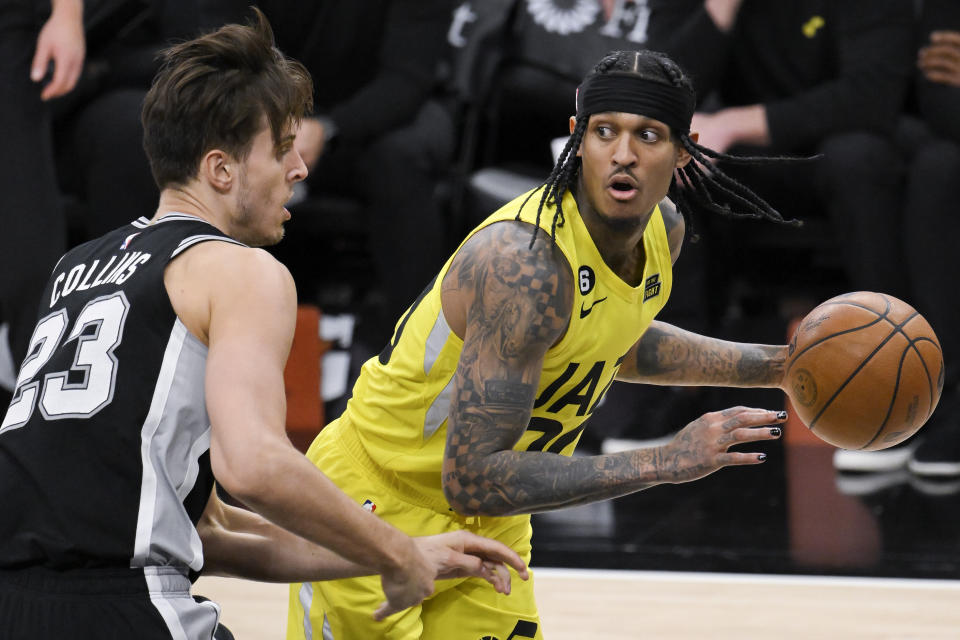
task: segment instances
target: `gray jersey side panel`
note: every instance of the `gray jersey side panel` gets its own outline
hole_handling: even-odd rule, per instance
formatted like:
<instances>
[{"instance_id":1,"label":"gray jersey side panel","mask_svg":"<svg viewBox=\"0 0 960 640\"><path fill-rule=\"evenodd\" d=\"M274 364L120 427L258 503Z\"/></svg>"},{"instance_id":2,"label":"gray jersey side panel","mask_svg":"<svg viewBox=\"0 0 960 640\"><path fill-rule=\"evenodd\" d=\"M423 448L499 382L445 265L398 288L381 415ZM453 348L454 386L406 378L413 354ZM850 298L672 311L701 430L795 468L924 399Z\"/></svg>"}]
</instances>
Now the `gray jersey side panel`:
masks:
<instances>
[{"instance_id":1,"label":"gray jersey side panel","mask_svg":"<svg viewBox=\"0 0 960 640\"><path fill-rule=\"evenodd\" d=\"M183 324L177 319L167 345L147 418L141 430L141 455L143 470L135 545L131 566L138 567L157 565L185 565L196 571L201 569L203 561L200 539L182 501L193 487L197 477L200 457L210 448L210 422L206 412L204 382L207 348L188 332Z\"/></svg>"}]
</instances>

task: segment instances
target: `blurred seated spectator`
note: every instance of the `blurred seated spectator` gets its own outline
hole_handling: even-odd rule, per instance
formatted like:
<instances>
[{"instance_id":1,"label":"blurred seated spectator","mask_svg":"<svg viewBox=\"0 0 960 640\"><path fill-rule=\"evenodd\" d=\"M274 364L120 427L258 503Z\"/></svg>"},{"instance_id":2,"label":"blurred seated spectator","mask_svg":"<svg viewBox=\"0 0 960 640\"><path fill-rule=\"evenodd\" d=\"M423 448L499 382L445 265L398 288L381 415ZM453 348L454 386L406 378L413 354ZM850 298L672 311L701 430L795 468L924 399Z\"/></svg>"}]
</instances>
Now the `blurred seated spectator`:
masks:
<instances>
[{"instance_id":1,"label":"blurred seated spectator","mask_svg":"<svg viewBox=\"0 0 960 640\"><path fill-rule=\"evenodd\" d=\"M954 480L960 475L960 432L956 416L960 406L960 324L960 298L949 293L954 284L943 262L953 249L952 239L960 232L960 223L954 211L960 198L960 131L956 124L956 114L960 112L960 5L949 0L924 0L920 5L915 97L900 120L894 140L901 153L891 179L892 203L889 207L897 213L893 222L882 229L898 253L884 253L884 246L864 246L866 268L880 272L868 285L904 298L928 319L940 340L946 367L940 403L924 428L904 445L877 452L838 451L833 460L838 471L893 472L906 464L913 473L927 481ZM864 213L861 226L877 224Z\"/></svg>"},{"instance_id":2,"label":"blurred seated spectator","mask_svg":"<svg viewBox=\"0 0 960 640\"><path fill-rule=\"evenodd\" d=\"M429 99L437 89L439 65L447 59L446 36L454 5L450 0L369 0L365 2L320 1L306 4L289 0L262 0L258 4L273 25L278 47L307 66L315 85L315 115L304 119L295 143L309 169L307 202L293 205L289 237L273 253L291 269L301 297L315 303L327 269L336 269L327 256L317 256L318 236L300 231L318 221L305 220L306 211L322 216L324 197L357 204L346 215L360 217L358 226L366 232L375 290L369 293L358 323L380 346L387 341L396 320L436 273L448 251L443 212L437 194L438 177L448 170L453 154L455 134L450 114ZM344 278L361 280L359 273L346 273ZM320 198L320 208L310 207L308 201ZM334 227L327 235L338 234Z\"/></svg>"},{"instance_id":3,"label":"blurred seated spectator","mask_svg":"<svg viewBox=\"0 0 960 640\"><path fill-rule=\"evenodd\" d=\"M65 225L57 188L53 157L50 100L72 91L82 68L85 49L81 0L55 0L51 3L31 0L6 0L0 9L0 81L4 94L0 102L0 220L3 229L0 250L0 319L5 324L14 368L25 358L43 285L55 262L65 249Z\"/></svg>"},{"instance_id":4,"label":"blurred seated spectator","mask_svg":"<svg viewBox=\"0 0 960 640\"><path fill-rule=\"evenodd\" d=\"M526 178L519 186L535 186L544 180L555 162L551 152L551 140L569 135L568 123L577 86L593 62L610 51L654 48L657 37L650 19L652 0L584 0L574 3L557 0L539 0L530 2L463 3L483 19L483 14L498 11L502 14L502 38L492 45L498 50L486 52L499 58L496 67L485 69L475 81L483 85L482 116L474 133L479 137L472 162L479 167L496 165ZM477 223L490 212L480 206L469 213L470 222Z\"/></svg>"},{"instance_id":5,"label":"blurred seated spectator","mask_svg":"<svg viewBox=\"0 0 960 640\"><path fill-rule=\"evenodd\" d=\"M700 132L701 143L718 151L734 150L737 154L810 156L820 154L817 161L769 165L724 166L725 170L750 185L786 216L805 220L808 227L796 236L806 236L814 251L822 244L842 261L843 272L861 288L876 289L899 278L896 259L879 265L869 263L875 249L889 256L900 255L896 239L888 231L899 217L897 178L902 171L900 153L892 138L911 76L911 0L788 0L772 3L755 0L679 0L664 6L659 19L671 25L667 52L698 72L700 93L712 93L712 101L695 116L692 128ZM740 224L715 229L720 233L735 230L721 245L724 255L712 262L716 283L725 282L731 254L742 253L745 269L759 258L773 261L767 271L774 289L782 289L784 276L798 281L806 275L799 269L777 270L778 256L761 254L769 238L754 240L755 226ZM838 293L850 285L827 272L823 281L810 283L812 295L822 297ZM783 243L791 232L781 232Z\"/></svg>"},{"instance_id":6,"label":"blurred seated spectator","mask_svg":"<svg viewBox=\"0 0 960 640\"><path fill-rule=\"evenodd\" d=\"M768 3L757 0L695 0L674 3L674 55L701 70L700 81L714 81L717 105L694 118L693 128L700 131L701 143L720 151L736 147L739 153L821 154L816 163L763 167L766 178L751 166L726 167L786 214L812 221L823 209L832 225L824 242L833 242L846 278L829 285L822 295L853 289L884 291L910 302L929 318L941 337L947 362L955 348L956 300L942 294L950 288L940 261L949 249L945 244L956 224L951 211L959 197L960 158L955 143L933 133L925 122L904 112L913 76L914 40L914 4L908 0L845 0L834 2L802 0ZM930 84L932 67L943 70L950 38L941 34L930 40L931 25L947 26L946 16L930 17L931 9L956 11L956 2L925 4L926 46L921 50L920 63L926 74L917 96L931 125L939 118L930 111L935 91L944 113L952 113L943 101L947 91ZM880 452L838 452L834 460L839 470L873 471L906 464L922 438L916 438L904 446ZM952 449L937 437L939 458L950 456L954 462L925 467L915 456L912 469L960 474L960 438L953 437ZM922 433L933 441L942 420L952 424L956 370L950 367L943 406ZM705 20L703 15L724 7L728 20ZM703 42L714 42L715 49L704 48Z\"/></svg>"},{"instance_id":7,"label":"blurred seated spectator","mask_svg":"<svg viewBox=\"0 0 960 640\"><path fill-rule=\"evenodd\" d=\"M87 60L75 91L53 102L54 130L58 179L66 200L71 244L98 236L139 216L152 214L158 195L142 145L140 114L143 99L157 70L157 51L175 41L187 39L220 26L226 17L229 0L192 0L186 3L167 0L90 0L85 5L85 23L87 35Z\"/></svg>"},{"instance_id":8,"label":"blurred seated spectator","mask_svg":"<svg viewBox=\"0 0 960 640\"><path fill-rule=\"evenodd\" d=\"M960 125L957 117L960 112L960 4L952 0L923 0L920 18L920 44L917 63L917 103L919 113L931 132L911 159L901 229L906 250L910 298L935 329L942 346L945 364L944 387L940 405L921 432L919 446L913 452L908 464L911 471L919 476L956 479L960 474L960 424L957 417L960 405L960 297L951 293L954 284L944 262L953 250L953 239L960 235L960 219L955 213L960 198Z\"/></svg>"}]
</instances>

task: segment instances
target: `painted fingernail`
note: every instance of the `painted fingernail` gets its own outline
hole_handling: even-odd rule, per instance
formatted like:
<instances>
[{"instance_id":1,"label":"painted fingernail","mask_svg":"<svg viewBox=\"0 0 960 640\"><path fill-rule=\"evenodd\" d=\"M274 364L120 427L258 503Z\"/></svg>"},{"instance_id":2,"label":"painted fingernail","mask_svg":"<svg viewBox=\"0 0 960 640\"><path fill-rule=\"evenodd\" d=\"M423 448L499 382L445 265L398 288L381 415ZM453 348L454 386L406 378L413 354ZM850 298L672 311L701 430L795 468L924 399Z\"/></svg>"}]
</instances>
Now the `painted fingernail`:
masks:
<instances>
[{"instance_id":1,"label":"painted fingernail","mask_svg":"<svg viewBox=\"0 0 960 640\"><path fill-rule=\"evenodd\" d=\"M780 437L781 435L781 429L777 427L774 427L770 429L770 431L771 435L775 437Z\"/></svg>"},{"instance_id":2,"label":"painted fingernail","mask_svg":"<svg viewBox=\"0 0 960 640\"><path fill-rule=\"evenodd\" d=\"M766 454L759 454L758 459L761 462L765 461L767 457Z\"/></svg>"},{"instance_id":3,"label":"painted fingernail","mask_svg":"<svg viewBox=\"0 0 960 640\"><path fill-rule=\"evenodd\" d=\"M779 411L777 414L776 418L782 420L787 418L787 412L785 411Z\"/></svg>"}]
</instances>

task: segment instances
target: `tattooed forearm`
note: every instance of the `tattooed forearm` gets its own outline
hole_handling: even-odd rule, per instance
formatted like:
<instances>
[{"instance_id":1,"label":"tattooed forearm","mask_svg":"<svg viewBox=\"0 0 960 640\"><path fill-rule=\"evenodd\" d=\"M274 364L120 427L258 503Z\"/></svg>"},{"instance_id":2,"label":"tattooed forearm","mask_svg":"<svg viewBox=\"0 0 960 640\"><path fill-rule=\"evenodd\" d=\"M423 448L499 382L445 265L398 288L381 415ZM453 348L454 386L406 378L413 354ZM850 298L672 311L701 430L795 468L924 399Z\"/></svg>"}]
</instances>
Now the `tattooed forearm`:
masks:
<instances>
[{"instance_id":1,"label":"tattooed forearm","mask_svg":"<svg viewBox=\"0 0 960 640\"><path fill-rule=\"evenodd\" d=\"M456 380L447 439L442 481L446 498L455 510L466 515L506 515L535 512L611 498L642 489L662 481L669 475L671 463L663 461L661 450L655 449L589 458L569 458L551 453L514 451L510 449L529 422L535 387L505 380L486 380L482 392L472 380L458 376Z\"/></svg>"},{"instance_id":2,"label":"tattooed forearm","mask_svg":"<svg viewBox=\"0 0 960 640\"><path fill-rule=\"evenodd\" d=\"M693 385L747 387L778 387L782 380L787 354L787 346L738 343L715 339L686 331L665 323L654 322L628 354L618 374L618 379L635 382L668 385Z\"/></svg>"},{"instance_id":3,"label":"tattooed forearm","mask_svg":"<svg viewBox=\"0 0 960 640\"><path fill-rule=\"evenodd\" d=\"M448 441L448 458L444 468L444 485L447 498L453 508L464 515L491 515L498 516L531 513L603 500L625 495L665 481L663 468L672 464L663 460L662 449L646 449L609 455L573 458L548 453L501 450L482 457L474 455L449 457L456 450L477 452L471 443Z\"/></svg>"}]
</instances>

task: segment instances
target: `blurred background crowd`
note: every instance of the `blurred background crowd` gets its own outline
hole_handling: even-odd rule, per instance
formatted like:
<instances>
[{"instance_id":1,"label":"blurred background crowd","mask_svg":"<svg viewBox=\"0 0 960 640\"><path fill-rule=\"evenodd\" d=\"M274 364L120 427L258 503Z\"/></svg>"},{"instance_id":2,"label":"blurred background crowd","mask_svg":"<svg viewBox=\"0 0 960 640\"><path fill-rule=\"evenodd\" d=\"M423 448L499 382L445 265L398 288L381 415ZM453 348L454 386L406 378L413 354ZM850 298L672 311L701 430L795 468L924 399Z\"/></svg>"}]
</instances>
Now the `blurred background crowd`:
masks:
<instances>
[{"instance_id":1,"label":"blurred background crowd","mask_svg":"<svg viewBox=\"0 0 960 640\"><path fill-rule=\"evenodd\" d=\"M293 272L301 303L355 318L354 356L373 355L388 341L396 321L470 229L502 204L544 181L553 163L552 148L566 135L578 82L609 50L648 48L667 52L689 70L700 99L693 125L703 144L718 151L806 158L796 162L724 167L789 217L805 221L801 229L716 217L692 221L697 241L688 245L676 268L674 292L663 319L694 331L732 338L785 343L787 323L827 297L850 290L880 290L904 299L926 316L941 340L948 371L940 407L920 436L897 450L836 456L838 470L867 471L903 467L916 474L960 478L960 434L957 429L960 307L948 261L960 229L960 1L948 0L367 0L363 2L266 0L258 3L272 23L280 49L307 65L315 82L315 113L303 122L296 143L311 173L292 201L286 240L270 250ZM43 282L63 250L136 218L153 215L158 194L140 144L139 108L156 68L156 52L171 42L250 16L247 0L6 0L0 7L0 223L0 317L11 354L0 362L0 382L12 390L14 365L24 358ZM668 435L714 405L708 389L620 389L615 384L582 444L597 449L617 439L646 440Z\"/></svg>"}]
</instances>

